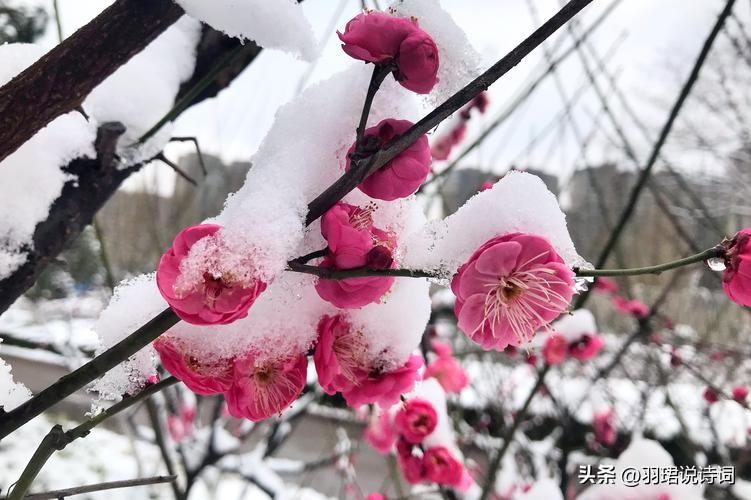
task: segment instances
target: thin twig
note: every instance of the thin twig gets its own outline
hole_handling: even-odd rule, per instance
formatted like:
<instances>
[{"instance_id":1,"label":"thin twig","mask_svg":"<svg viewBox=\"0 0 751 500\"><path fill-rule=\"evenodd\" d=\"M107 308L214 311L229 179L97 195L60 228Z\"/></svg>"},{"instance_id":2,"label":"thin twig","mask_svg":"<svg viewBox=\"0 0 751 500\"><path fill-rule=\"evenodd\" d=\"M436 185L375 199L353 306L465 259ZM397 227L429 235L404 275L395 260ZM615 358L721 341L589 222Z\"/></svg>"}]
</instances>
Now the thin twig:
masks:
<instances>
[{"instance_id":1,"label":"thin twig","mask_svg":"<svg viewBox=\"0 0 751 500\"><path fill-rule=\"evenodd\" d=\"M66 497L95 492L116 489L158 484L170 482L174 482L177 476L172 475L166 476L158 476L143 478L105 482L45 492L26 495L23 500L48 500L61 499Z\"/></svg>"}]
</instances>

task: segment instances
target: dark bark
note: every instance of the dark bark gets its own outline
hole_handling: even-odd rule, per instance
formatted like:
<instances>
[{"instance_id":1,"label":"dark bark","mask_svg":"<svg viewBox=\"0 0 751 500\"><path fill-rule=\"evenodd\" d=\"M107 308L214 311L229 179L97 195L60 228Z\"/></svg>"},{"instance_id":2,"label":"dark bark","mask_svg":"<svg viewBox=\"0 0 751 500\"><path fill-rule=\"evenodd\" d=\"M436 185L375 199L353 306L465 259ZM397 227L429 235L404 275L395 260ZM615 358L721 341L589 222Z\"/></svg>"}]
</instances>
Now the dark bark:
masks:
<instances>
[{"instance_id":1,"label":"dark bark","mask_svg":"<svg viewBox=\"0 0 751 500\"><path fill-rule=\"evenodd\" d=\"M183 10L171 0L118 0L98 16L5 85L0 90L0 162L15 151L37 132L56 118L78 108L89 93L100 83L139 52L183 15Z\"/></svg>"}]
</instances>

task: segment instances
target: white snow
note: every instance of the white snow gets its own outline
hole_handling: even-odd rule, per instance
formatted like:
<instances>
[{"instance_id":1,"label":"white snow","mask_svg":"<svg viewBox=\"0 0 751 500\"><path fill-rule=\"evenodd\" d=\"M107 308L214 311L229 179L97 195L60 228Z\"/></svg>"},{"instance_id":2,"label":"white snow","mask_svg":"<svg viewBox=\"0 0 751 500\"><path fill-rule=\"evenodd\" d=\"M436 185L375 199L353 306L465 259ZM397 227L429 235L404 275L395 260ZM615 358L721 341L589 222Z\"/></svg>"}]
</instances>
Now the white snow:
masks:
<instances>
[{"instance_id":1,"label":"white snow","mask_svg":"<svg viewBox=\"0 0 751 500\"><path fill-rule=\"evenodd\" d=\"M10 366L0 357L0 407L6 411L11 410L31 397L31 392L22 384L14 381Z\"/></svg>"},{"instance_id":2,"label":"white snow","mask_svg":"<svg viewBox=\"0 0 751 500\"><path fill-rule=\"evenodd\" d=\"M528 491L518 496L518 500L565 500L557 483L554 479L548 478L542 478L534 483Z\"/></svg>"},{"instance_id":3,"label":"white snow","mask_svg":"<svg viewBox=\"0 0 751 500\"><path fill-rule=\"evenodd\" d=\"M403 245L405 253L403 263L407 268L437 271L446 277L453 275L461 264L465 262L476 249L491 238L513 232L529 233L546 237L569 267L586 264L577 253L567 229L565 218L555 197L538 177L524 172L510 172L491 188L474 195L457 212L442 220L429 222L420 230L405 237Z\"/></svg>"},{"instance_id":4,"label":"white snow","mask_svg":"<svg viewBox=\"0 0 751 500\"><path fill-rule=\"evenodd\" d=\"M253 40L266 49L278 49L292 53L307 61L312 61L318 54L319 48L311 25L304 15L301 7L296 0L215 0L211 1L201 0L177 0L178 4L191 16L202 21L232 37Z\"/></svg>"}]
</instances>

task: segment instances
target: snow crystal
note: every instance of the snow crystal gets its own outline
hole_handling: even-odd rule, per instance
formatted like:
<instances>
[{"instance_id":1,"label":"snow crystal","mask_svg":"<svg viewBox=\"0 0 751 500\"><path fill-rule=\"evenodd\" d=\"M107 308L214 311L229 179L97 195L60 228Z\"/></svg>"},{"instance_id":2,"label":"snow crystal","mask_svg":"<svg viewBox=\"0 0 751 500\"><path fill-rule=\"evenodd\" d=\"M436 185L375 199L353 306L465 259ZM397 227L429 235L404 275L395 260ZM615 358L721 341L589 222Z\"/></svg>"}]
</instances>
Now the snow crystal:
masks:
<instances>
[{"instance_id":1,"label":"snow crystal","mask_svg":"<svg viewBox=\"0 0 751 500\"><path fill-rule=\"evenodd\" d=\"M456 24L451 15L442 8L438 0L399 0L390 7L399 17L412 17L416 18L420 27L432 37L438 48L439 64L438 83L428 97L431 104L440 104L478 76L481 58L478 52L474 49L463 30Z\"/></svg>"},{"instance_id":2,"label":"snow crystal","mask_svg":"<svg viewBox=\"0 0 751 500\"><path fill-rule=\"evenodd\" d=\"M263 47L269 49L280 49L294 54L307 61L315 60L319 50L312 27L304 16L303 11L296 0L215 0L211 2L204 0L177 0L178 4L191 16L204 22L230 36L253 40Z\"/></svg>"},{"instance_id":3,"label":"snow crystal","mask_svg":"<svg viewBox=\"0 0 751 500\"><path fill-rule=\"evenodd\" d=\"M403 364L407 358L419 345L430 315L429 282L422 278L396 278L393 286L380 303L366 305L360 309L348 311L347 317L353 327L364 333L368 343L368 354L370 359L375 359L389 367L395 368Z\"/></svg>"},{"instance_id":4,"label":"snow crystal","mask_svg":"<svg viewBox=\"0 0 751 500\"><path fill-rule=\"evenodd\" d=\"M461 264L465 262L476 249L491 238L513 232L531 233L547 238L568 266L580 266L587 263L577 254L567 229L565 217L553 195L539 178L531 174L520 172L511 172L494 184L492 188L478 193L468 200L457 212L442 220L429 222L420 230L404 238L405 257L402 264L412 269L435 270L447 276L453 275Z\"/></svg>"},{"instance_id":5,"label":"snow crystal","mask_svg":"<svg viewBox=\"0 0 751 500\"><path fill-rule=\"evenodd\" d=\"M8 412L31 397L31 392L21 383L14 381L11 372L11 367L0 358L0 407ZM3 341L0 338L0 343Z\"/></svg>"},{"instance_id":6,"label":"snow crystal","mask_svg":"<svg viewBox=\"0 0 751 500\"><path fill-rule=\"evenodd\" d=\"M154 273L127 280L115 288L113 298L96 323L94 328L102 343L96 352L100 353L116 344L145 324L168 306L159 293L155 283ZM100 393L100 397L111 398L126 393L135 393L144 385L147 377L154 373L153 350L143 349L108 373L94 385L94 389Z\"/></svg>"}]
</instances>

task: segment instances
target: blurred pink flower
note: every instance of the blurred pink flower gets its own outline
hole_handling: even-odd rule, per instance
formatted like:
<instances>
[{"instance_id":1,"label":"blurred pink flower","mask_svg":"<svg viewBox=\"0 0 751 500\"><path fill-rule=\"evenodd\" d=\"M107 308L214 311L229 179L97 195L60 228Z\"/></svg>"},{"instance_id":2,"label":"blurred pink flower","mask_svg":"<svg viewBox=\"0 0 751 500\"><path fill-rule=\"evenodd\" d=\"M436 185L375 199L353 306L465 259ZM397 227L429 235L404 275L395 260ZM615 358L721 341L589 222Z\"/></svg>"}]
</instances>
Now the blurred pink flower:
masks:
<instances>
[{"instance_id":1,"label":"blurred pink flower","mask_svg":"<svg viewBox=\"0 0 751 500\"><path fill-rule=\"evenodd\" d=\"M542 353L545 362L550 365L555 365L559 364L565 360L568 352L568 344L563 336L554 333L547 338L543 346Z\"/></svg>"},{"instance_id":2,"label":"blurred pink flower","mask_svg":"<svg viewBox=\"0 0 751 500\"><path fill-rule=\"evenodd\" d=\"M401 395L411 391L415 382L420 379L419 370L423 364L421 356L411 355L404 365L391 371L383 372L372 370L364 374L357 384L341 391L343 396L350 407L356 408L364 404L377 403L383 408L387 408L399 401Z\"/></svg>"},{"instance_id":3,"label":"blurred pink flower","mask_svg":"<svg viewBox=\"0 0 751 500\"><path fill-rule=\"evenodd\" d=\"M484 191L492 188L495 184L494 182L488 181L484 181L480 186L479 191Z\"/></svg>"},{"instance_id":4,"label":"blurred pink flower","mask_svg":"<svg viewBox=\"0 0 751 500\"><path fill-rule=\"evenodd\" d=\"M162 365L168 372L181 381L194 393L204 395L210 395L224 392L230 387L233 377L233 361L229 359L208 360L190 352L189 348L180 341L169 337L161 337L154 341L153 346L159 355Z\"/></svg>"},{"instance_id":5,"label":"blurred pink flower","mask_svg":"<svg viewBox=\"0 0 751 500\"><path fill-rule=\"evenodd\" d=\"M286 359L260 361L254 354L248 354L240 358L236 359L234 365L235 374L232 385L225 394L229 413L236 418L246 418L252 421L259 421L280 413L292 404L305 386L307 370L307 358L303 353Z\"/></svg>"},{"instance_id":6,"label":"blurred pink flower","mask_svg":"<svg viewBox=\"0 0 751 500\"><path fill-rule=\"evenodd\" d=\"M437 446L426 449L423 459L426 477L430 481L440 485L455 487L459 487L462 483L464 479L464 467L448 449L442 446Z\"/></svg>"},{"instance_id":7,"label":"blurred pink flower","mask_svg":"<svg viewBox=\"0 0 751 500\"><path fill-rule=\"evenodd\" d=\"M608 294L613 294L618 292L618 286L615 280L607 277L599 277L595 279L594 287L594 291L603 293Z\"/></svg>"},{"instance_id":8,"label":"blurred pink flower","mask_svg":"<svg viewBox=\"0 0 751 500\"><path fill-rule=\"evenodd\" d=\"M712 388L710 387L706 387L703 393L703 397L706 402L711 405L719 401L719 396L717 392Z\"/></svg>"},{"instance_id":9,"label":"blurred pink flower","mask_svg":"<svg viewBox=\"0 0 751 500\"><path fill-rule=\"evenodd\" d=\"M723 273L723 289L727 296L733 301L744 306L751 306L751 248L748 244L751 236L751 229L743 229L734 235L732 239L722 243L726 249L725 262L726 268Z\"/></svg>"},{"instance_id":10,"label":"blurred pink flower","mask_svg":"<svg viewBox=\"0 0 751 500\"><path fill-rule=\"evenodd\" d=\"M604 446L611 446L615 443L617 436L614 421L614 414L612 409L609 408L601 412L594 414L592 424L596 441Z\"/></svg>"},{"instance_id":11,"label":"blurred pink flower","mask_svg":"<svg viewBox=\"0 0 751 500\"><path fill-rule=\"evenodd\" d=\"M638 300L628 300L615 294L611 299L612 304L617 311L621 313L631 315L640 319L646 318L649 314L650 310L646 304Z\"/></svg>"},{"instance_id":12,"label":"blurred pink flower","mask_svg":"<svg viewBox=\"0 0 751 500\"><path fill-rule=\"evenodd\" d=\"M440 356L428 365L424 374L424 378L428 378L432 377L436 379L447 393L458 393L467 386L469 382L469 378L462 366L458 361L450 355Z\"/></svg>"},{"instance_id":13,"label":"blurred pink flower","mask_svg":"<svg viewBox=\"0 0 751 500\"><path fill-rule=\"evenodd\" d=\"M344 33L338 33L344 51L353 58L378 64L393 64L394 77L404 87L417 93L429 93L438 80L437 73L439 65L438 50L432 38L417 26L417 22L413 19L394 17L382 12L370 12L359 14L347 23Z\"/></svg>"},{"instance_id":14,"label":"blurred pink flower","mask_svg":"<svg viewBox=\"0 0 751 500\"><path fill-rule=\"evenodd\" d=\"M435 354L440 358L446 357L450 357L453 355L453 351L452 347L450 343L434 339L431 342L431 346Z\"/></svg>"},{"instance_id":15,"label":"blurred pink flower","mask_svg":"<svg viewBox=\"0 0 751 500\"><path fill-rule=\"evenodd\" d=\"M383 494L375 492L376 493L371 493L367 495L366 500L387 500L387 499Z\"/></svg>"},{"instance_id":16,"label":"blurred pink flower","mask_svg":"<svg viewBox=\"0 0 751 500\"><path fill-rule=\"evenodd\" d=\"M429 435L434 431L438 421L438 416L432 404L425 400L418 398L413 398L406 401L396 414L394 420L394 427L404 440L412 444L419 444Z\"/></svg>"},{"instance_id":17,"label":"blurred pink flower","mask_svg":"<svg viewBox=\"0 0 751 500\"><path fill-rule=\"evenodd\" d=\"M459 328L485 349L503 350L508 345L520 346L527 343L539 328L545 327L567 308L574 292L573 274L547 240L539 236L517 233L511 233L488 240L458 270L451 283L451 289L457 297L454 308Z\"/></svg>"},{"instance_id":18,"label":"blurred pink flower","mask_svg":"<svg viewBox=\"0 0 751 500\"><path fill-rule=\"evenodd\" d=\"M431 163L431 154L427 136L423 135L394 158L365 179L359 184L358 188L370 197L387 201L404 198L414 193L425 180L430 171ZM386 146L411 127L413 123L407 120L391 119L384 119L375 126L367 128L364 132L365 153L369 153ZM351 164L350 156L355 152L355 143L348 149L345 170L349 171Z\"/></svg>"},{"instance_id":19,"label":"blurred pink flower","mask_svg":"<svg viewBox=\"0 0 751 500\"><path fill-rule=\"evenodd\" d=\"M746 403L749 392L748 388L744 386L737 386L732 389L732 398L736 401L742 404Z\"/></svg>"},{"instance_id":20,"label":"blurred pink flower","mask_svg":"<svg viewBox=\"0 0 751 500\"><path fill-rule=\"evenodd\" d=\"M364 432L364 437L375 450L382 454L386 454L390 452L397 439L397 435L392 418L388 411L382 411L378 417L371 420Z\"/></svg>"},{"instance_id":21,"label":"blurred pink flower","mask_svg":"<svg viewBox=\"0 0 751 500\"><path fill-rule=\"evenodd\" d=\"M201 325L214 324L226 324L247 316L248 310L256 299L266 288L266 283L256 279L241 279L231 270L204 269L198 281L183 282L181 264L188 255L194 244L205 238L215 238L221 227L213 224L203 224L185 228L175 238L172 247L162 256L157 269L156 282L162 295L176 314L183 320L189 323Z\"/></svg>"},{"instance_id":22,"label":"blurred pink flower","mask_svg":"<svg viewBox=\"0 0 751 500\"><path fill-rule=\"evenodd\" d=\"M594 334L583 334L580 339L569 344L568 351L571 356L582 361L588 361L597 355L605 344L601 336Z\"/></svg>"}]
</instances>

